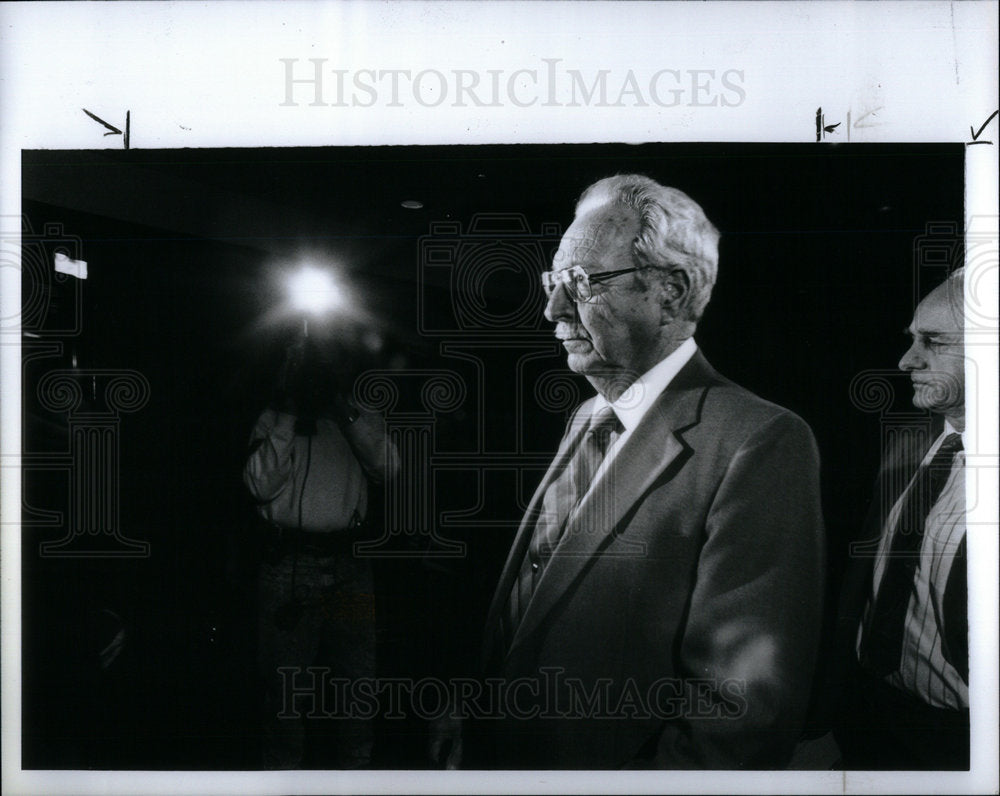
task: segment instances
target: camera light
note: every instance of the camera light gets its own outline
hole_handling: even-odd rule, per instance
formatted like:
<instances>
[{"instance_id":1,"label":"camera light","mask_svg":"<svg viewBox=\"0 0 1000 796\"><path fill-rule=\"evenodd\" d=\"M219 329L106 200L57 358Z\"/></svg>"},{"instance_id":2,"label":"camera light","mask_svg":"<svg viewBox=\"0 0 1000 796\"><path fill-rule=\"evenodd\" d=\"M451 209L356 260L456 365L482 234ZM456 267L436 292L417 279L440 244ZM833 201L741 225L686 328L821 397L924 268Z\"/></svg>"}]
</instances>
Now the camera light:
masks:
<instances>
[{"instance_id":1,"label":"camera light","mask_svg":"<svg viewBox=\"0 0 1000 796\"><path fill-rule=\"evenodd\" d=\"M319 314L336 306L340 300L340 291L328 272L310 267L302 270L291 278L289 287L292 304L298 310L313 314Z\"/></svg>"}]
</instances>

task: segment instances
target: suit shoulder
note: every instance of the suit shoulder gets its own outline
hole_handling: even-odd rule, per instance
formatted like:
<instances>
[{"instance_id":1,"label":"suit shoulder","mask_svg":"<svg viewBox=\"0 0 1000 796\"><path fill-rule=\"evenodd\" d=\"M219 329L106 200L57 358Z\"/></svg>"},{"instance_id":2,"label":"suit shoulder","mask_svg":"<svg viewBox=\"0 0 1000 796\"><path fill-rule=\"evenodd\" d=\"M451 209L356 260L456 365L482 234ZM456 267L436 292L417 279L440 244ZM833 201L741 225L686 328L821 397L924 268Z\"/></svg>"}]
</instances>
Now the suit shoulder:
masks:
<instances>
[{"instance_id":1,"label":"suit shoulder","mask_svg":"<svg viewBox=\"0 0 1000 796\"><path fill-rule=\"evenodd\" d=\"M724 378L706 388L702 409L702 422L725 422L730 428L739 427L744 428L750 433L764 427L777 428L781 427L798 428L811 432L805 421L791 410L760 397L751 391Z\"/></svg>"},{"instance_id":2,"label":"suit shoulder","mask_svg":"<svg viewBox=\"0 0 1000 796\"><path fill-rule=\"evenodd\" d=\"M811 438L812 434L806 422L790 410L765 399L725 377L713 368L699 351L692 360L679 375L678 388L684 390L692 389L700 393L698 419L710 428L720 424L724 426L728 436L746 437L763 428L805 431Z\"/></svg>"}]
</instances>

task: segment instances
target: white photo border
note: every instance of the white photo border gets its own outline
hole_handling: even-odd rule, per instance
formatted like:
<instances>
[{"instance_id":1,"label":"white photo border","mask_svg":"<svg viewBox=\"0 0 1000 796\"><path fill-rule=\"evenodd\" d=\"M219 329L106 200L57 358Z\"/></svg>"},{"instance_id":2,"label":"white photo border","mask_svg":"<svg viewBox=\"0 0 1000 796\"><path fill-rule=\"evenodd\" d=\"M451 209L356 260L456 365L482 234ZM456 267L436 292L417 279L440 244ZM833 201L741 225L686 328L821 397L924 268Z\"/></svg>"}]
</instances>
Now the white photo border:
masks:
<instances>
[{"instance_id":1,"label":"white photo border","mask_svg":"<svg viewBox=\"0 0 1000 796\"><path fill-rule=\"evenodd\" d=\"M721 141L810 142L939 142L966 143L966 214L968 225L992 240L992 254L978 260L985 314L997 323L997 183L1000 124L997 119L997 2L707 3L432 2L6 3L0 9L0 137L3 233L20 215L20 152L24 149L122 148L155 148L430 144ZM988 531L969 540L973 757L969 773L855 772L512 772L49 772L20 770L20 333L20 271L15 263L2 262L0 299L2 383L3 782L7 793L118 793L539 792L868 793L997 791L997 614L998 595L997 494L980 496L969 522ZM974 434L983 457L997 458L997 345L971 348L980 379Z\"/></svg>"}]
</instances>

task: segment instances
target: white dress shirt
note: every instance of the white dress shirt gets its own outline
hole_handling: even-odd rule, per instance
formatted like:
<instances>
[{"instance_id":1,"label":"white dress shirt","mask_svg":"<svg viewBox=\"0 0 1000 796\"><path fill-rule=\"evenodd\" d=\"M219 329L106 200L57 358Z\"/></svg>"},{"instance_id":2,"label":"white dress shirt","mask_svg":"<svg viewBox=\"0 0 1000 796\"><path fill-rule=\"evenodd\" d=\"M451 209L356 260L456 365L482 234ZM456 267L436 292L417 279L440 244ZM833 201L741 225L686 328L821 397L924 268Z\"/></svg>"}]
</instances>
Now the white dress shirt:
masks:
<instances>
[{"instance_id":1,"label":"white dress shirt","mask_svg":"<svg viewBox=\"0 0 1000 796\"><path fill-rule=\"evenodd\" d=\"M693 338L687 338L679 347L637 379L610 405L625 430L610 445L592 483L597 482L630 436L662 392L666 389L678 373L690 360L698 350L697 346ZM598 395L593 414L597 414L610 404L603 396Z\"/></svg>"},{"instance_id":2,"label":"white dress shirt","mask_svg":"<svg viewBox=\"0 0 1000 796\"><path fill-rule=\"evenodd\" d=\"M918 697L929 705L944 708L959 709L968 707L968 687L959 674L943 656L942 637L945 592L953 564L964 567L965 561L956 561L955 554L966 532L965 475L965 450L956 453L948 479L937 501L928 512L920 552L920 558L906 615L900 670L887 675L887 682ZM892 541L890 530L895 527L905 495L913 485L916 473L887 516L873 573L872 590L863 625L867 624L872 605L882 579ZM944 430L927 451L921 466L930 462L947 436L957 431L946 421ZM964 449L966 440L963 432L962 439Z\"/></svg>"}]
</instances>

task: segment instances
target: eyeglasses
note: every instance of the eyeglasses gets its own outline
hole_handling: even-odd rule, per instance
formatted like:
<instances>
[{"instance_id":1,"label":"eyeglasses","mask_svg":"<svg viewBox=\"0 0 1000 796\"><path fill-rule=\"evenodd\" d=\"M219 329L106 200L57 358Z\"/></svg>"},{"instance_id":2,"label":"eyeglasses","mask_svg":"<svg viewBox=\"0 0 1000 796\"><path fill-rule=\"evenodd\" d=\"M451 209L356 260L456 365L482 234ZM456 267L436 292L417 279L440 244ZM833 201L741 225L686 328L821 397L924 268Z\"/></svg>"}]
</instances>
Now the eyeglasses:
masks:
<instances>
[{"instance_id":1,"label":"eyeglasses","mask_svg":"<svg viewBox=\"0 0 1000 796\"><path fill-rule=\"evenodd\" d=\"M573 266L566 269L542 272L541 276L543 288L549 299L560 285L564 285L571 299L577 302L589 302L593 297L592 285L602 283L612 278L643 269L648 266L641 266L624 269L589 274L580 266Z\"/></svg>"}]
</instances>

